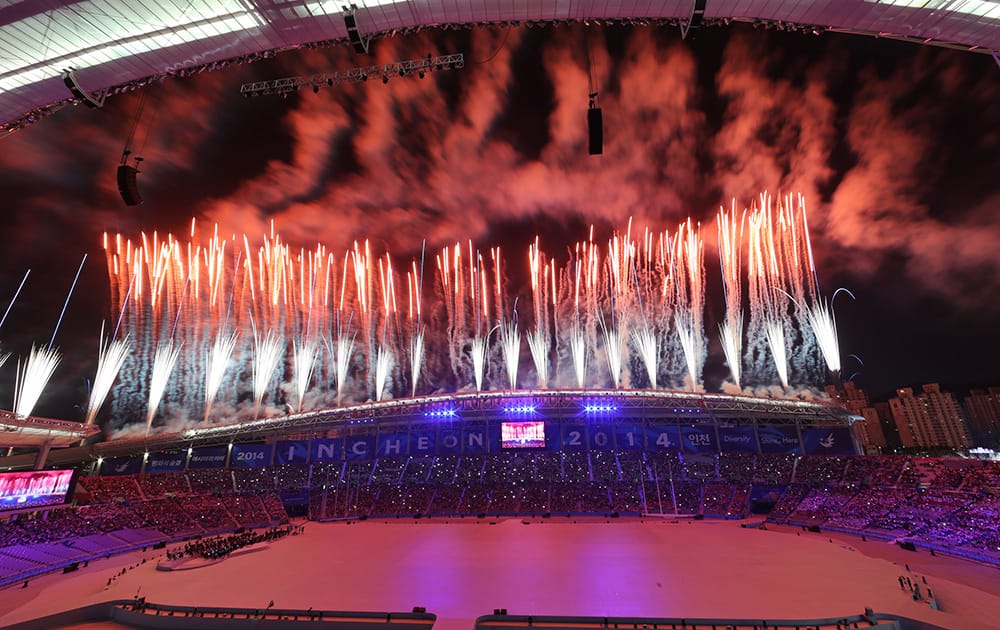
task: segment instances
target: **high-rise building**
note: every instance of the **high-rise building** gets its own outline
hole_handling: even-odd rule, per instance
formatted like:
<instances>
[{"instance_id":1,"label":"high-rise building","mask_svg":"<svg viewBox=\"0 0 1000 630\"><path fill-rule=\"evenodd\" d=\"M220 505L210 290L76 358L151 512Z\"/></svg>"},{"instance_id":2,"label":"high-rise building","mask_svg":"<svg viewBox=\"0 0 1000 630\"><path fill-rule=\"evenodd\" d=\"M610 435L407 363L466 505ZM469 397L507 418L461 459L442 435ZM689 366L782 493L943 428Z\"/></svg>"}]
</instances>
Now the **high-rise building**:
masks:
<instances>
[{"instance_id":1,"label":"high-rise building","mask_svg":"<svg viewBox=\"0 0 1000 630\"><path fill-rule=\"evenodd\" d=\"M991 387L985 390L973 389L964 401L966 416L970 422L973 432L984 445L993 446L1000 442L1000 387Z\"/></svg>"},{"instance_id":2,"label":"high-rise building","mask_svg":"<svg viewBox=\"0 0 1000 630\"><path fill-rule=\"evenodd\" d=\"M835 399L851 413L864 419L855 422L852 426L856 433L865 452L871 454L880 453L887 446L885 434L881 422L880 415L870 402L866 393L852 382L847 380L840 388L831 385L826 387L827 394Z\"/></svg>"},{"instance_id":3,"label":"high-rise building","mask_svg":"<svg viewBox=\"0 0 1000 630\"><path fill-rule=\"evenodd\" d=\"M889 400L890 410L903 446L927 448L942 447L959 449L970 447L972 443L960 408L954 396L948 392L942 392L938 384L927 384L922 387L923 392L915 395L911 387L897 390L897 396Z\"/></svg>"}]
</instances>

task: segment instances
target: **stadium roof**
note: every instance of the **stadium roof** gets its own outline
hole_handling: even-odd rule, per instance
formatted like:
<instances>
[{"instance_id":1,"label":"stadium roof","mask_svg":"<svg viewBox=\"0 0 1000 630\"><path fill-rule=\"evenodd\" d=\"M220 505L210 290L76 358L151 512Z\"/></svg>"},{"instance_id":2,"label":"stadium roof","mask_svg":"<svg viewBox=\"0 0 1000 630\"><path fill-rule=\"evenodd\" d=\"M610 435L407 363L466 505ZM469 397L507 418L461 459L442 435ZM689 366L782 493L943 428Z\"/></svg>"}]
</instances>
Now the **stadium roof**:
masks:
<instances>
[{"instance_id":1,"label":"stadium roof","mask_svg":"<svg viewBox=\"0 0 1000 630\"><path fill-rule=\"evenodd\" d=\"M701 393L644 390L556 389L479 392L433 395L365 403L288 415L177 430L160 430L149 435L123 433L111 440L53 452L48 457L49 464L56 466L77 466L101 457L130 456L150 452L242 442L321 435L333 428L363 431L374 425L417 422L477 421L502 417L514 406L516 418L520 407L538 405L539 419L563 421L589 417L582 403L610 404L614 411L599 411L594 413L612 413L605 420L615 417L674 423L722 423L758 420L767 424L793 424L801 422L816 426L845 426L859 419L829 401L821 402ZM0 458L0 468L25 468L35 462L31 453ZM455 413L440 413L451 409Z\"/></svg>"},{"instance_id":2,"label":"stadium roof","mask_svg":"<svg viewBox=\"0 0 1000 630\"><path fill-rule=\"evenodd\" d=\"M235 60L251 61L259 55L319 42L347 41L348 33L342 10L349 0L0 0L0 129L13 130L30 123L56 107L83 99L73 97L62 76L71 67L82 93L100 100L106 91L132 90L146 81ZM986 52L1000 48L1000 0L655 0L355 0L357 28L361 35L384 35L403 29L449 25L574 20L648 20L689 21L695 4L703 5L706 22L758 21L784 28L853 32Z\"/></svg>"},{"instance_id":3,"label":"stadium roof","mask_svg":"<svg viewBox=\"0 0 1000 630\"><path fill-rule=\"evenodd\" d=\"M97 425L87 425L77 422L43 418L18 416L8 411L0 411L0 447L19 447L40 446L48 442L53 446L68 446L95 435L101 431Z\"/></svg>"}]
</instances>

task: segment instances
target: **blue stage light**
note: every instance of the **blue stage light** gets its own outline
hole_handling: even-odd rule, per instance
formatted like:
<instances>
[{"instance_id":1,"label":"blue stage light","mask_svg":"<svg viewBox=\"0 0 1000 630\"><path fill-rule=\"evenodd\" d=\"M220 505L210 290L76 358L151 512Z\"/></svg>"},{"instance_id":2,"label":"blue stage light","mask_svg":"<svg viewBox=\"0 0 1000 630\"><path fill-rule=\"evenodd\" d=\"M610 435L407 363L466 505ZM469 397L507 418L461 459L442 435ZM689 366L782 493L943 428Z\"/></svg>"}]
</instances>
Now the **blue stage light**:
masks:
<instances>
[{"instance_id":1,"label":"blue stage light","mask_svg":"<svg viewBox=\"0 0 1000 630\"><path fill-rule=\"evenodd\" d=\"M436 409L425 411L424 415L427 417L441 418L450 417L455 417L457 414L457 410L454 408L448 407L450 408L444 408Z\"/></svg>"},{"instance_id":2,"label":"blue stage light","mask_svg":"<svg viewBox=\"0 0 1000 630\"><path fill-rule=\"evenodd\" d=\"M508 406L504 408L504 413L509 414L534 414L536 411L536 407L533 405L526 404L524 405L518 405Z\"/></svg>"}]
</instances>

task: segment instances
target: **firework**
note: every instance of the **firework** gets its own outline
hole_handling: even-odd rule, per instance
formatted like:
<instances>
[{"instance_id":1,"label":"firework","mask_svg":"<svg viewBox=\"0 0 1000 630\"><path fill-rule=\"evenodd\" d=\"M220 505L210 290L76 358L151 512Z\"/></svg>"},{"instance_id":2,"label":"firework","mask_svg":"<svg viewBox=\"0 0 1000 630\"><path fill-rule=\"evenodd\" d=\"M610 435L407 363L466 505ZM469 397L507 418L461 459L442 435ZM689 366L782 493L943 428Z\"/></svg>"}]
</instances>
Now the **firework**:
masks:
<instances>
[{"instance_id":1,"label":"firework","mask_svg":"<svg viewBox=\"0 0 1000 630\"><path fill-rule=\"evenodd\" d=\"M527 341L536 371L537 379L537 384L539 388L545 388L548 384L549 361L548 357L549 351L549 340L547 335L540 331L535 330L527 332Z\"/></svg>"},{"instance_id":2,"label":"firework","mask_svg":"<svg viewBox=\"0 0 1000 630\"><path fill-rule=\"evenodd\" d=\"M720 325L720 335L724 353L734 382L738 388L741 383L742 338L743 334L742 289L741 275L742 271L741 260L743 234L746 212L742 213L738 222L736 218L735 199L730 213L721 208L717 218L718 236L718 246L724 293L726 313L724 320Z\"/></svg>"},{"instance_id":3,"label":"firework","mask_svg":"<svg viewBox=\"0 0 1000 630\"><path fill-rule=\"evenodd\" d=\"M342 399L344 385L348 382L351 357L355 339L353 333L351 336L341 335L333 342L326 340L333 362L336 384L336 393L338 401Z\"/></svg>"},{"instance_id":4,"label":"firework","mask_svg":"<svg viewBox=\"0 0 1000 630\"><path fill-rule=\"evenodd\" d=\"M554 309L557 303L556 284L556 267L554 262L546 262L537 237L529 247L529 267L535 328L527 333L527 340L536 372L537 386L543 388L548 387L551 342L549 333L552 323L550 309Z\"/></svg>"},{"instance_id":5,"label":"firework","mask_svg":"<svg viewBox=\"0 0 1000 630\"><path fill-rule=\"evenodd\" d=\"M691 390L697 390L699 377L703 363L705 342L702 323L704 306L704 283L703 246L700 236L700 226L694 226L690 219L680 226L675 241L675 249L674 262L676 267L675 280L676 304L675 325L684 356Z\"/></svg>"},{"instance_id":6,"label":"firework","mask_svg":"<svg viewBox=\"0 0 1000 630\"><path fill-rule=\"evenodd\" d=\"M788 376L788 365L783 322L778 319L770 319L765 324L765 331L767 342L772 354L775 368L778 374L782 387L787 389L789 385Z\"/></svg>"},{"instance_id":7,"label":"firework","mask_svg":"<svg viewBox=\"0 0 1000 630\"><path fill-rule=\"evenodd\" d=\"M657 389L657 371L658 345L656 337L652 330L646 326L637 330L632 331L632 339L638 353L641 358L646 369L648 378L650 383L650 388Z\"/></svg>"},{"instance_id":8,"label":"firework","mask_svg":"<svg viewBox=\"0 0 1000 630\"><path fill-rule=\"evenodd\" d=\"M14 412L17 416L26 417L31 415L42 393L52 376L61 359L61 355L58 350L50 347L45 348L32 346L27 359L23 364L19 361L15 386Z\"/></svg>"},{"instance_id":9,"label":"firework","mask_svg":"<svg viewBox=\"0 0 1000 630\"><path fill-rule=\"evenodd\" d=\"M606 327L601 319L601 324L603 336L605 355L613 387L617 390L621 385L621 378L623 354L623 345L621 336L618 330L613 327Z\"/></svg>"},{"instance_id":10,"label":"firework","mask_svg":"<svg viewBox=\"0 0 1000 630\"><path fill-rule=\"evenodd\" d=\"M419 377L423 363L424 357L424 332L422 328L421 330L411 337L409 344L409 351L411 375L411 395L415 397Z\"/></svg>"},{"instance_id":11,"label":"firework","mask_svg":"<svg viewBox=\"0 0 1000 630\"><path fill-rule=\"evenodd\" d=\"M215 401L229 362L235 349L238 336L235 332L228 334L218 331L211 348L206 357L205 408L203 420L208 422L212 407Z\"/></svg>"},{"instance_id":12,"label":"firework","mask_svg":"<svg viewBox=\"0 0 1000 630\"><path fill-rule=\"evenodd\" d=\"M841 288L834 292L834 297L828 304L818 300L806 308L806 315L812 331L829 371L837 377L841 370L839 343L836 323L832 307L832 303L841 290L854 299L854 295L848 290Z\"/></svg>"},{"instance_id":13,"label":"firework","mask_svg":"<svg viewBox=\"0 0 1000 630\"><path fill-rule=\"evenodd\" d=\"M687 322L682 317L678 315L675 322L678 337L683 350L683 353L687 368L687 372L690 386L692 390L696 389L697 381L699 352L698 347L698 342L695 332L689 327Z\"/></svg>"},{"instance_id":14,"label":"firework","mask_svg":"<svg viewBox=\"0 0 1000 630\"><path fill-rule=\"evenodd\" d=\"M581 329L577 328L572 333L570 339L570 349L577 386L580 388L585 388L586 372L586 348L587 340Z\"/></svg>"},{"instance_id":15,"label":"firework","mask_svg":"<svg viewBox=\"0 0 1000 630\"><path fill-rule=\"evenodd\" d=\"M517 385L517 377L520 355L520 333L518 330L516 321L502 322L499 328L499 336L503 359L506 370L509 385L511 390L516 389Z\"/></svg>"},{"instance_id":16,"label":"firework","mask_svg":"<svg viewBox=\"0 0 1000 630\"><path fill-rule=\"evenodd\" d=\"M336 255L321 245L294 250L273 229L255 246L246 234L223 239L215 228L202 240L193 222L189 241L169 235L145 234L135 243L121 236L104 239L113 305L121 310L121 328L134 343L111 393L113 417L135 419L153 375L158 351L168 341L178 349L181 368L170 375L170 385L186 396L171 396L172 415L209 419L224 375L252 373L252 413L248 395L234 377L234 414L256 418L271 387L289 392L295 409L303 409L307 387L320 404L341 404L371 395L380 398L417 394L420 389L517 387L523 326L539 387L584 386L589 382L610 382L615 387L631 386L630 369L641 368L650 387L700 388L706 359L704 246L699 223L688 220L667 231L639 230L631 223L602 243L593 228L558 261L545 252L536 238L527 247L530 296L509 291L504 254L498 247L480 250L470 241L442 247L431 258L437 270L423 283L424 255L404 264L362 240ZM734 204L718 213L719 252L725 303L718 328L733 384L767 385L778 378L784 386L807 384L818 374L816 358L838 355L832 310L820 298L803 199L791 196L774 199L764 193L750 209L740 212ZM516 304L529 296L531 310L518 319ZM326 344L330 361L317 362L319 340ZM403 369L394 374L395 361L404 357ZM296 339L286 354L284 339Z\"/></svg>"},{"instance_id":17,"label":"firework","mask_svg":"<svg viewBox=\"0 0 1000 630\"><path fill-rule=\"evenodd\" d=\"M105 401L127 357L130 345L128 339L115 339L109 340L105 344L103 324L100 336L97 370L92 385L87 408L85 424L88 425L92 424Z\"/></svg>"},{"instance_id":18,"label":"firework","mask_svg":"<svg viewBox=\"0 0 1000 630\"><path fill-rule=\"evenodd\" d=\"M301 412L303 408L304 398L312 377L318 351L318 346L315 338L307 338L293 343L293 375L295 384L296 402L295 412Z\"/></svg>"},{"instance_id":19,"label":"firework","mask_svg":"<svg viewBox=\"0 0 1000 630\"><path fill-rule=\"evenodd\" d=\"M486 366L487 360L488 339L484 337L475 337L471 342L470 354L473 367L474 383L477 391L482 391L484 374Z\"/></svg>"},{"instance_id":20,"label":"firework","mask_svg":"<svg viewBox=\"0 0 1000 630\"><path fill-rule=\"evenodd\" d=\"M146 435L150 432L156 411L165 393L170 376L180 354L181 346L168 340L162 343L155 351L149 387L146 421Z\"/></svg>"},{"instance_id":21,"label":"firework","mask_svg":"<svg viewBox=\"0 0 1000 630\"><path fill-rule=\"evenodd\" d=\"M272 330L268 330L265 335L259 334L255 329L254 340L253 371L254 418L258 418L263 399L282 359L284 340Z\"/></svg>"},{"instance_id":22,"label":"firework","mask_svg":"<svg viewBox=\"0 0 1000 630\"><path fill-rule=\"evenodd\" d=\"M390 350L384 347L379 347L377 351L376 367L375 372L375 397L376 401L381 401L386 393L386 386L388 382L388 378L393 365L393 356Z\"/></svg>"}]
</instances>

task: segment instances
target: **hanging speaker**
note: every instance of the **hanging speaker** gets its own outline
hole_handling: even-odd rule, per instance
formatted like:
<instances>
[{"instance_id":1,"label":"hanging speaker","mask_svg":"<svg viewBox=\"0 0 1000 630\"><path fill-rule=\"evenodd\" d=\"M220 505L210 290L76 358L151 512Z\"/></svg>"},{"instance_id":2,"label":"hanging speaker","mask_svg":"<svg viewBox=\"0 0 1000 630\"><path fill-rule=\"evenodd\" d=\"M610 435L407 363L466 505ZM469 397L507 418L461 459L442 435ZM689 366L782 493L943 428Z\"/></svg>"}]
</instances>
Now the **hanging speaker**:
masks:
<instances>
[{"instance_id":1,"label":"hanging speaker","mask_svg":"<svg viewBox=\"0 0 1000 630\"><path fill-rule=\"evenodd\" d=\"M136 178L139 171L135 167L123 164L117 168L117 178L118 188L122 199L127 206L135 206L141 204L143 200L137 188L137 183Z\"/></svg>"},{"instance_id":2,"label":"hanging speaker","mask_svg":"<svg viewBox=\"0 0 1000 630\"><path fill-rule=\"evenodd\" d=\"M598 107L590 107L587 116L588 121L589 155L601 155L603 152L603 131L602 110Z\"/></svg>"}]
</instances>

